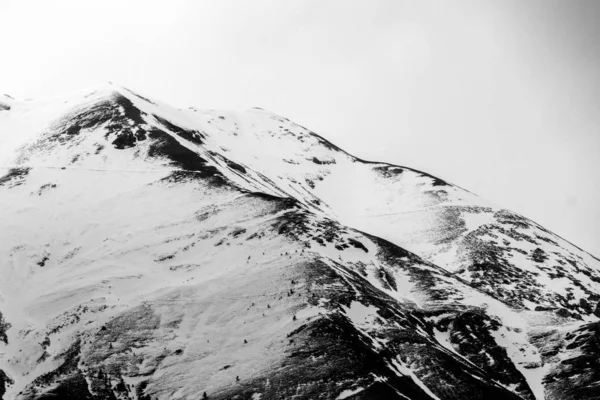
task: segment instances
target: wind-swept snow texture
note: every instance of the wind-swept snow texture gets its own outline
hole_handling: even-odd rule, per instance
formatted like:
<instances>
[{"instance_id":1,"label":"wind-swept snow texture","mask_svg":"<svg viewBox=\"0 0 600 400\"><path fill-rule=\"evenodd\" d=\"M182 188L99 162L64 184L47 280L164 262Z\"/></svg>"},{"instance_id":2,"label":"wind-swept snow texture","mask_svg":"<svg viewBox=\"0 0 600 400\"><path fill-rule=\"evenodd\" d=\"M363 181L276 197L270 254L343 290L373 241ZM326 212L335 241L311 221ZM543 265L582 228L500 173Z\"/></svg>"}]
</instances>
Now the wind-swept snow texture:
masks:
<instances>
[{"instance_id":1,"label":"wind-swept snow texture","mask_svg":"<svg viewBox=\"0 0 600 400\"><path fill-rule=\"evenodd\" d=\"M259 108L243 112L179 109L109 84L51 100L22 102L3 95L0 102L0 398L25 400L58 399L298 399L461 399L600 399L600 261L525 217L500 208L448 182L411 168L360 160L302 126Z\"/></svg>"}]
</instances>

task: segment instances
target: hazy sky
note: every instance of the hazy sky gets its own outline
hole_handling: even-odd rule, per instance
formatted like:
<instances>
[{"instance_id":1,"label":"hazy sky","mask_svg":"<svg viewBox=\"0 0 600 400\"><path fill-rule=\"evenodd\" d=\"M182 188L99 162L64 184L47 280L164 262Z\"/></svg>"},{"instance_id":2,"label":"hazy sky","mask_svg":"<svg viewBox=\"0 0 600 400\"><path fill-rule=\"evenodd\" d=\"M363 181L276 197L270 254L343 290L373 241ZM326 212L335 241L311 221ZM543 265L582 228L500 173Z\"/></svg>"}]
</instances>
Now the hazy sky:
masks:
<instances>
[{"instance_id":1,"label":"hazy sky","mask_svg":"<svg viewBox=\"0 0 600 400\"><path fill-rule=\"evenodd\" d=\"M39 98L67 92L108 80L181 107L246 109L255 105L277 112L317 132L360 158L380 160L424 170L531 218L588 251L600 257L600 1L551 0L325 1L139 0L55 1L0 0L0 92L19 98Z\"/></svg>"}]
</instances>

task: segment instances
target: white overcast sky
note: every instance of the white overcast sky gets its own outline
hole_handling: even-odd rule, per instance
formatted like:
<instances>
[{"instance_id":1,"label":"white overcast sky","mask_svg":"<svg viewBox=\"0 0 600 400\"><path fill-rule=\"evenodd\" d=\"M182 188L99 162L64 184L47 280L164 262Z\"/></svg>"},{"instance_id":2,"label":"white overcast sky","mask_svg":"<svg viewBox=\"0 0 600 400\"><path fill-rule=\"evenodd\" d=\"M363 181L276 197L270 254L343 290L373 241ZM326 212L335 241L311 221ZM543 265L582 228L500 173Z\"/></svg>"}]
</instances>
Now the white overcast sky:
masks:
<instances>
[{"instance_id":1,"label":"white overcast sky","mask_svg":"<svg viewBox=\"0 0 600 400\"><path fill-rule=\"evenodd\" d=\"M19 98L41 98L80 89L107 80L181 107L245 109L257 105L285 116L321 134L358 157L404 165L432 173L532 219L600 257L600 1L592 0L444 0L432 1L222 0L148 0L56 1L0 0L0 92Z\"/></svg>"}]
</instances>

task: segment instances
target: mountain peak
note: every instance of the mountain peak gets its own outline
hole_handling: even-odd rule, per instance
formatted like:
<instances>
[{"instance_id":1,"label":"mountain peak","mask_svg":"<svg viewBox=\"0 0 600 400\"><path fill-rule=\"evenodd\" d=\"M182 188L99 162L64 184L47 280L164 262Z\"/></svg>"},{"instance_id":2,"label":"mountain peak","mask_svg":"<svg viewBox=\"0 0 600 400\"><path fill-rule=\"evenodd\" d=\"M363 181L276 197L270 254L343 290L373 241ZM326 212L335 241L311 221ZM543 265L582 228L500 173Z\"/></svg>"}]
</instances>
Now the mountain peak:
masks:
<instances>
[{"instance_id":1,"label":"mountain peak","mask_svg":"<svg viewBox=\"0 0 600 400\"><path fill-rule=\"evenodd\" d=\"M501 208L435 176L403 166L357 159L316 133L277 114L256 108L245 111L178 109L107 82L66 96L35 102L12 102L9 112L0 111L0 168L0 261L0 399L41 400L50 398L119 399L196 399L201 392L211 399L245 398L406 399L591 399L598 398L598 340L600 308L600 261L527 218Z\"/></svg>"}]
</instances>

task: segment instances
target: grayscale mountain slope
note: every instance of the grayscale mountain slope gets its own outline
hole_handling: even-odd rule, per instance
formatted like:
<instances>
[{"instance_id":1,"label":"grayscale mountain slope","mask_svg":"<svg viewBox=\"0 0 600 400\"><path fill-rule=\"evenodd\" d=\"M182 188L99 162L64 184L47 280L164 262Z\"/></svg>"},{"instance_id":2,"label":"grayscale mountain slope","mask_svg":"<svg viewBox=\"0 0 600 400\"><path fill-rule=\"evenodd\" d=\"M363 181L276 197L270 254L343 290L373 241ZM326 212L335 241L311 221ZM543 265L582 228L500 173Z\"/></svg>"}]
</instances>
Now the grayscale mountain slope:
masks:
<instances>
[{"instance_id":1,"label":"grayscale mountain slope","mask_svg":"<svg viewBox=\"0 0 600 400\"><path fill-rule=\"evenodd\" d=\"M21 102L4 95L0 101L0 269L3 278L0 282L0 399L200 399L300 399L596 399L600 397L599 333L600 261L527 218L491 204L462 188L411 168L360 160L298 124L258 108L242 112L188 109L181 110L109 84L50 100Z\"/></svg>"}]
</instances>

